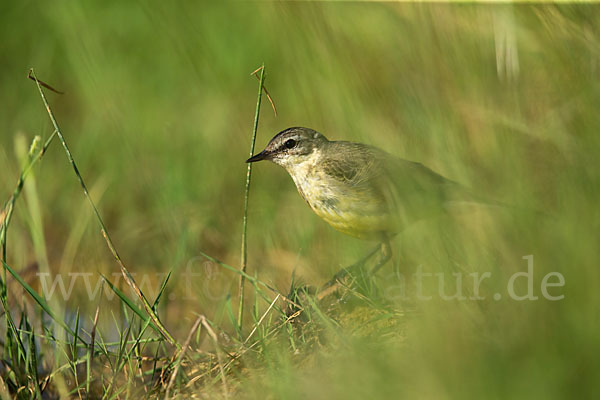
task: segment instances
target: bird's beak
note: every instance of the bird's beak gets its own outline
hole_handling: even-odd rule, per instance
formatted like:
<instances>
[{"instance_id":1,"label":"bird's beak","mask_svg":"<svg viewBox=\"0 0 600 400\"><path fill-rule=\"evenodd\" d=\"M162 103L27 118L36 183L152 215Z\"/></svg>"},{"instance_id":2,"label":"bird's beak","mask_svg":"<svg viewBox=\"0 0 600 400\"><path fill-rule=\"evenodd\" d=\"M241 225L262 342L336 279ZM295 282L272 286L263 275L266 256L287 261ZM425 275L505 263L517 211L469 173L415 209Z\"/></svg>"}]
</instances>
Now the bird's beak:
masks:
<instances>
[{"instance_id":1,"label":"bird's beak","mask_svg":"<svg viewBox=\"0 0 600 400\"><path fill-rule=\"evenodd\" d=\"M264 149L263 151L257 154L246 160L246 163L250 163L259 161L267 159L269 155Z\"/></svg>"}]
</instances>

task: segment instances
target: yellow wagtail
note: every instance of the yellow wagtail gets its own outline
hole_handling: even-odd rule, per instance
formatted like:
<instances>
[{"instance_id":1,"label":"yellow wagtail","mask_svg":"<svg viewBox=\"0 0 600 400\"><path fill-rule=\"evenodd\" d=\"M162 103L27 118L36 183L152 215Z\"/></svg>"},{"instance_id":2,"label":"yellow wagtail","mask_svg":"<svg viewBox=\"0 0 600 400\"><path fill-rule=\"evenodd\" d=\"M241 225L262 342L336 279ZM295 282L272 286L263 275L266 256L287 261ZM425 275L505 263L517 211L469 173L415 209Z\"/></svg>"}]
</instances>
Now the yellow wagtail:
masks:
<instances>
[{"instance_id":1,"label":"yellow wagtail","mask_svg":"<svg viewBox=\"0 0 600 400\"><path fill-rule=\"evenodd\" d=\"M373 146L345 141L330 141L322 134L309 128L293 127L282 131L273 137L264 150L250 158L246 162L269 160L285 168L292 178L300 194L315 213L337 230L357 238L381 241L382 256L372 273L389 260L391 253L389 239L411 223L443 211L447 202L469 198L459 185L445 178L419 163L397 158Z\"/></svg>"}]
</instances>

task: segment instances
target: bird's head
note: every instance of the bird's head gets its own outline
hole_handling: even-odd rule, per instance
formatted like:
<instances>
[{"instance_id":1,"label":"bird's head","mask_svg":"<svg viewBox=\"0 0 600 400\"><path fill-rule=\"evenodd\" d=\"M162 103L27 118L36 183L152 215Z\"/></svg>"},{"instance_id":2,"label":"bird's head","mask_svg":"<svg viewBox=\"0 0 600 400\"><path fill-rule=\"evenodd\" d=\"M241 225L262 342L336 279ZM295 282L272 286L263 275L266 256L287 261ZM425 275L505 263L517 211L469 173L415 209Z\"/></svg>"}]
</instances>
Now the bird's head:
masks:
<instances>
[{"instance_id":1,"label":"bird's head","mask_svg":"<svg viewBox=\"0 0 600 400\"><path fill-rule=\"evenodd\" d=\"M263 151L245 161L249 163L264 160L269 160L287 169L304 162L314 155L314 152L322 148L328 141L322 134L312 129L300 127L292 127L282 131L273 137Z\"/></svg>"}]
</instances>

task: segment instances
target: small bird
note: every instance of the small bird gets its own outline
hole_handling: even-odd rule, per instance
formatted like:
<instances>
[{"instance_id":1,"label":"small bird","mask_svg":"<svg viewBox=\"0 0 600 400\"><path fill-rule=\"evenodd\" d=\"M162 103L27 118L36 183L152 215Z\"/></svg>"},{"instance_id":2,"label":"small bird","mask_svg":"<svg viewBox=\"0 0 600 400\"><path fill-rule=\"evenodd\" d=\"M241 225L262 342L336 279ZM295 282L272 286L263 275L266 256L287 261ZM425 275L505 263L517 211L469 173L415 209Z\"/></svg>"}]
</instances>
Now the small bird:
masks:
<instances>
[{"instance_id":1,"label":"small bird","mask_svg":"<svg viewBox=\"0 0 600 400\"><path fill-rule=\"evenodd\" d=\"M268 160L285 168L292 178L300 194L315 213L337 230L360 239L375 240L382 243L382 257L373 272L391 258L389 240L411 223L443 212L448 202L467 198L466 192L456 183L447 179L421 164L395 157L384 151L369 145L345 141L330 141L322 134L312 129L301 127L291 127L280 132L272 138L264 150L250 158L245 162Z\"/></svg>"}]
</instances>

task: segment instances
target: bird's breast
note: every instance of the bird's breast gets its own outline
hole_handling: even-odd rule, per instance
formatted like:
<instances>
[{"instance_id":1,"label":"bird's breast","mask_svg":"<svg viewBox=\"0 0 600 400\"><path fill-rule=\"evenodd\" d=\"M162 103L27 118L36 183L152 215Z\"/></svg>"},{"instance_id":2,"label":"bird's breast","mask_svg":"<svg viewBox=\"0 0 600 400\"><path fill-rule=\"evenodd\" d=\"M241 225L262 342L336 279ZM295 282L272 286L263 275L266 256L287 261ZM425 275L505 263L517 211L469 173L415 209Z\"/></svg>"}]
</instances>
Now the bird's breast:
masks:
<instances>
[{"instance_id":1,"label":"bird's breast","mask_svg":"<svg viewBox=\"0 0 600 400\"><path fill-rule=\"evenodd\" d=\"M316 214L336 229L349 235L365 239L372 238L390 230L390 220L388 211L382 200L371 193L339 182L328 176L315 165L306 165L289 172L300 194Z\"/></svg>"}]
</instances>

